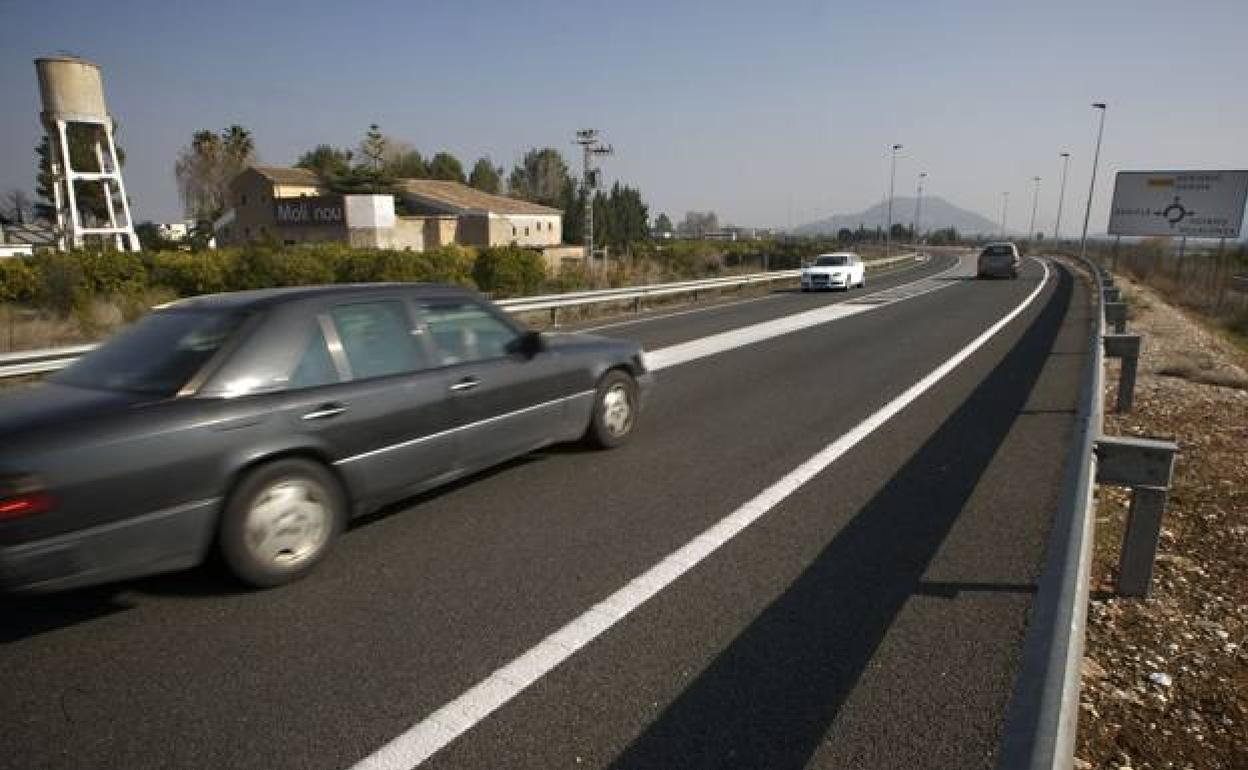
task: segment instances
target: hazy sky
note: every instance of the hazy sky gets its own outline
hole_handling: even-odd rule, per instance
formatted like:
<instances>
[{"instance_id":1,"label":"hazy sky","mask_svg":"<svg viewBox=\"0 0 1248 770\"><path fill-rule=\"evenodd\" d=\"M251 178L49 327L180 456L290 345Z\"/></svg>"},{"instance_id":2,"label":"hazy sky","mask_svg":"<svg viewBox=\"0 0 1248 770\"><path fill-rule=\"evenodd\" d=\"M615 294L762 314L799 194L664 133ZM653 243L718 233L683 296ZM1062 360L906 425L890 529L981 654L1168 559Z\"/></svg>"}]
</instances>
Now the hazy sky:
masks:
<instances>
[{"instance_id":1,"label":"hazy sky","mask_svg":"<svg viewBox=\"0 0 1248 770\"><path fill-rule=\"evenodd\" d=\"M555 146L575 161L574 129L597 126L618 152L605 163L606 176L639 186L655 213L713 208L725 222L779 226L862 209L886 195L889 144L904 143L897 170L897 194L912 194L917 172L928 172L928 191L997 220L1003 191L1010 191L1010 223L1022 225L1030 214L1031 177L1042 176L1039 224L1050 230L1056 203L1061 150L1073 154L1062 230L1072 232L1082 219L1096 126L1092 100L1110 103L1092 230L1104 229L1113 171L1126 168L1248 168L1248 0L949 0L822 2L682 2L431 1L235 2L0 0L0 189L33 188L35 146L41 133L33 58L66 50L102 64L107 97L128 156L125 174L138 220L181 217L172 170L176 153L195 130L240 123L253 131L263 163L286 164L317 143L353 146L371 121L423 151L451 150L468 166L483 153L510 167L528 146Z\"/></svg>"}]
</instances>

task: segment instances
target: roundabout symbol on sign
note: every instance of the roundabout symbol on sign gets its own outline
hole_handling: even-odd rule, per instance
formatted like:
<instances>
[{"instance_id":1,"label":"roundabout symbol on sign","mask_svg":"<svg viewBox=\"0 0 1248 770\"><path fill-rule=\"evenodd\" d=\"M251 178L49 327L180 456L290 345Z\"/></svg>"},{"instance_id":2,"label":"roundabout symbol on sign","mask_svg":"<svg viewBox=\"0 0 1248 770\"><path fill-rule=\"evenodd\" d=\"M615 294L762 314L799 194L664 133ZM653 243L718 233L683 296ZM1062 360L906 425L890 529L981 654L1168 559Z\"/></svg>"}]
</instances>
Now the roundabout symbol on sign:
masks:
<instances>
[{"instance_id":1,"label":"roundabout symbol on sign","mask_svg":"<svg viewBox=\"0 0 1248 770\"><path fill-rule=\"evenodd\" d=\"M1172 228L1183 221L1187 217L1195 215L1196 211L1186 208L1180 201L1180 197L1176 196L1171 204L1170 204L1162 210L1154 212L1155 215L1164 217Z\"/></svg>"}]
</instances>

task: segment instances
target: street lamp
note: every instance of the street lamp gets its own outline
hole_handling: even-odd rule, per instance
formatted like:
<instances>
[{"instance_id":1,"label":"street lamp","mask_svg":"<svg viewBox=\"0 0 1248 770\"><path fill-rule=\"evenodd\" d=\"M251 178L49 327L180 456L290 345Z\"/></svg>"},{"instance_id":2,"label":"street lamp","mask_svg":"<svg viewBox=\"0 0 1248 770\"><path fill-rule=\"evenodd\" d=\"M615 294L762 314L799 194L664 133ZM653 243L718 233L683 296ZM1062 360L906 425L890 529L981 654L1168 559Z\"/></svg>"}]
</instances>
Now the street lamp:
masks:
<instances>
[{"instance_id":1,"label":"street lamp","mask_svg":"<svg viewBox=\"0 0 1248 770\"><path fill-rule=\"evenodd\" d=\"M1092 107L1101 111L1092 171L1081 239L1080 254L1081 259L1086 258L1086 242L1098 164L1107 107L1106 103L1092 103Z\"/></svg>"},{"instance_id":2,"label":"street lamp","mask_svg":"<svg viewBox=\"0 0 1248 770\"><path fill-rule=\"evenodd\" d=\"M1033 195L1033 206L1031 214L1031 218L1027 238L1029 242L1035 237L1035 222L1037 210L1039 189L1040 187L1041 177L1035 176L1033 180L1035 184Z\"/></svg>"},{"instance_id":3,"label":"street lamp","mask_svg":"<svg viewBox=\"0 0 1248 770\"><path fill-rule=\"evenodd\" d=\"M1003 201L1001 223L1001 235L1003 240L1007 238L1006 229L1008 206L1009 192L1007 191L1002 193Z\"/></svg>"},{"instance_id":4,"label":"street lamp","mask_svg":"<svg viewBox=\"0 0 1248 770\"><path fill-rule=\"evenodd\" d=\"M891 235L893 203L894 199L895 175L896 161L897 151L903 148L901 144L894 144L891 148L891 163L888 208L886 232L886 257L891 255Z\"/></svg>"},{"instance_id":5,"label":"street lamp","mask_svg":"<svg viewBox=\"0 0 1248 770\"><path fill-rule=\"evenodd\" d=\"M1063 166L1057 211L1054 232L1054 239L1055 243L1060 242L1060 225L1064 198L1064 194L1070 157L1070 153L1066 152L1061 152L1060 156L1063 160Z\"/></svg>"},{"instance_id":6,"label":"street lamp","mask_svg":"<svg viewBox=\"0 0 1248 770\"><path fill-rule=\"evenodd\" d=\"M920 240L919 231L921 216L921 209L923 190L923 182L927 175L927 172L921 172L918 176L915 212L913 224L913 237L917 248Z\"/></svg>"}]
</instances>

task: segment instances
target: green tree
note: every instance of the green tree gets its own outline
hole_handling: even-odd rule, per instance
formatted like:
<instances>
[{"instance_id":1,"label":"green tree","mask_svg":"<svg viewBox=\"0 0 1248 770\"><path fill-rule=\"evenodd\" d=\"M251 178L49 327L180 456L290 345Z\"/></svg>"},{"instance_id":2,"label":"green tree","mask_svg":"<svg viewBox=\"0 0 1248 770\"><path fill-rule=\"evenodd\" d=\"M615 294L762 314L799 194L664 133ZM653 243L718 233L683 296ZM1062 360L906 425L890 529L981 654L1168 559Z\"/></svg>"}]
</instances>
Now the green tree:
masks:
<instances>
[{"instance_id":1,"label":"green tree","mask_svg":"<svg viewBox=\"0 0 1248 770\"><path fill-rule=\"evenodd\" d=\"M433 179L466 183L462 165L456 157L448 152L443 151L434 155L429 164L429 177Z\"/></svg>"},{"instance_id":2,"label":"green tree","mask_svg":"<svg viewBox=\"0 0 1248 770\"><path fill-rule=\"evenodd\" d=\"M249 131L238 125L233 125L217 133L207 130L196 131L190 143L180 151L175 164L175 173L186 214L200 223L211 223L223 214L228 206L229 184L245 169L256 162L254 141Z\"/></svg>"},{"instance_id":3,"label":"green tree","mask_svg":"<svg viewBox=\"0 0 1248 770\"><path fill-rule=\"evenodd\" d=\"M503 168L495 167L488 157L482 157L475 162L468 179L468 183L471 187L488 193L497 194L501 192Z\"/></svg>"},{"instance_id":4,"label":"green tree","mask_svg":"<svg viewBox=\"0 0 1248 770\"><path fill-rule=\"evenodd\" d=\"M302 168L312 171L323 179L346 173L350 168L353 155L351 151L335 148L327 144L320 144L313 149L302 154L296 163L296 167Z\"/></svg>"},{"instance_id":5,"label":"green tree","mask_svg":"<svg viewBox=\"0 0 1248 770\"><path fill-rule=\"evenodd\" d=\"M840 228L837 233L837 242L844 244L853 242L854 238L854 232L848 228Z\"/></svg>"},{"instance_id":6,"label":"green tree","mask_svg":"<svg viewBox=\"0 0 1248 770\"><path fill-rule=\"evenodd\" d=\"M399 179L422 179L431 177L429 165L418 151L396 142L398 148L392 152L386 160L386 170L390 176Z\"/></svg>"},{"instance_id":7,"label":"green tree","mask_svg":"<svg viewBox=\"0 0 1248 770\"><path fill-rule=\"evenodd\" d=\"M509 195L548 206L557 207L560 203L567 185L572 181L566 163L557 149L549 148L531 149L525 155L521 163L514 167L508 178Z\"/></svg>"},{"instance_id":8,"label":"green tree","mask_svg":"<svg viewBox=\"0 0 1248 770\"><path fill-rule=\"evenodd\" d=\"M375 172L381 173L384 165L390 141L380 130L379 126L375 123L370 125L364 137L359 146L359 151L363 164Z\"/></svg>"},{"instance_id":9,"label":"green tree","mask_svg":"<svg viewBox=\"0 0 1248 770\"><path fill-rule=\"evenodd\" d=\"M660 213L656 219L653 228L656 233L670 233L674 232L674 225L666 213Z\"/></svg>"}]
</instances>

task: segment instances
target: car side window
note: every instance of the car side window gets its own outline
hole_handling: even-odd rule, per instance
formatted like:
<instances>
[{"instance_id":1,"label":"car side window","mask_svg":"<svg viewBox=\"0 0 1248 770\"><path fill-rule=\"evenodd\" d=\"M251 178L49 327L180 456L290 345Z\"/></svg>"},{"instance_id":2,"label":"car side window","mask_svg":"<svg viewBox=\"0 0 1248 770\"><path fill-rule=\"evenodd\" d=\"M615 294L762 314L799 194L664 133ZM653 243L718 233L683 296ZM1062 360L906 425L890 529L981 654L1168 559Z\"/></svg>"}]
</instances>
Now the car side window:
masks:
<instances>
[{"instance_id":1,"label":"car side window","mask_svg":"<svg viewBox=\"0 0 1248 770\"><path fill-rule=\"evenodd\" d=\"M340 382L339 375L331 356L323 333L319 325L314 325L305 348L289 378L288 387L292 389L307 388Z\"/></svg>"},{"instance_id":2,"label":"car side window","mask_svg":"<svg viewBox=\"0 0 1248 770\"><path fill-rule=\"evenodd\" d=\"M427 305L423 311L425 326L441 358L441 364L446 365L498 358L508 354L510 346L518 336L516 330L496 317L478 303L470 302L453 302Z\"/></svg>"},{"instance_id":3,"label":"car side window","mask_svg":"<svg viewBox=\"0 0 1248 770\"><path fill-rule=\"evenodd\" d=\"M398 300L340 305L332 308L329 313L338 336L353 379L365 379L415 371L427 367L422 348L412 333L411 324L404 304Z\"/></svg>"}]
</instances>

